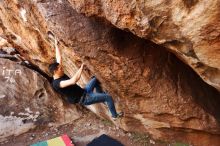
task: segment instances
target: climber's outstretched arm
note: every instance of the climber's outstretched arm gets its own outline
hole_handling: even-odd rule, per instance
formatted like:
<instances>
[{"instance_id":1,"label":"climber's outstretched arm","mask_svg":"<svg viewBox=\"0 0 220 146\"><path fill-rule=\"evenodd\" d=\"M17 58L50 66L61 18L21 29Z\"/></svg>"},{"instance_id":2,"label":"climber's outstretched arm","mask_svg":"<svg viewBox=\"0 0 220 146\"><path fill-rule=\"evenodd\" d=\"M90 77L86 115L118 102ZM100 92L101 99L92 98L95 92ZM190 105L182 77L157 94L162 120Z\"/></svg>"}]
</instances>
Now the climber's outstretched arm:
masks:
<instances>
[{"instance_id":1,"label":"climber's outstretched arm","mask_svg":"<svg viewBox=\"0 0 220 146\"><path fill-rule=\"evenodd\" d=\"M59 48L57 42L58 44L57 39L55 36L55 43L54 41L55 45L56 55L56 59L57 63L61 64L62 66L62 61L61 52Z\"/></svg>"}]
</instances>

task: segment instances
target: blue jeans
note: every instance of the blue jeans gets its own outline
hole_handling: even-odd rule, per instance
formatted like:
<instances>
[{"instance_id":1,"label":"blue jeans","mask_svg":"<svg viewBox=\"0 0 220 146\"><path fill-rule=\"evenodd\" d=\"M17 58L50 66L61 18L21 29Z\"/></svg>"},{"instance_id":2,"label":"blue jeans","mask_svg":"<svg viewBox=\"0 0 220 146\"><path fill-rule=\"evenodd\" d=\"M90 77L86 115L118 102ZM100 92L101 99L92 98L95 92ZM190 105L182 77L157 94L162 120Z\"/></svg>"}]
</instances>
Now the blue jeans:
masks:
<instances>
[{"instance_id":1,"label":"blue jeans","mask_svg":"<svg viewBox=\"0 0 220 146\"><path fill-rule=\"evenodd\" d=\"M115 107L112 97L108 94L103 92L100 85L99 84L96 78L94 78L96 77L92 78L86 86L85 89L85 91L88 96L86 96L86 97L82 104L85 105L89 105L97 103L106 102L110 111L112 115L112 117L117 117L117 113ZM93 92L94 88L96 89L96 93Z\"/></svg>"}]
</instances>

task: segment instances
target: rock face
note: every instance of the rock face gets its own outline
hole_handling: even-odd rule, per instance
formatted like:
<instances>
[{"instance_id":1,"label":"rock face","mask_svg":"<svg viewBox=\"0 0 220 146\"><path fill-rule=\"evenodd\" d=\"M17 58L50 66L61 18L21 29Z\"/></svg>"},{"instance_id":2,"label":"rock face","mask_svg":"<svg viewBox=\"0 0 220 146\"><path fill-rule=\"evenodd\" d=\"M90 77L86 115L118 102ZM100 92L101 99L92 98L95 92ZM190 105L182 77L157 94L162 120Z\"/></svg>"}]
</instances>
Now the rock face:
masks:
<instances>
[{"instance_id":1,"label":"rock face","mask_svg":"<svg viewBox=\"0 0 220 146\"><path fill-rule=\"evenodd\" d=\"M77 110L75 106L67 105L58 94L56 94L50 86L49 82L43 77L39 74L31 70L26 67L20 65L15 62L5 59L0 59L0 109L1 107L0 116L0 141L9 136L22 134L23 133L38 126L57 125L67 123L76 119L80 118L81 112Z\"/></svg>"},{"instance_id":2,"label":"rock face","mask_svg":"<svg viewBox=\"0 0 220 146\"><path fill-rule=\"evenodd\" d=\"M217 89L220 90L220 21L220 1L218 0L211 1L203 0L177 0L173 1L161 0L157 1L145 0L138 1L132 0L98 0L94 1L88 0L69 0L72 5L78 12L83 13L89 16L96 16L104 18L120 29L128 30L138 36L151 40L156 43L166 47L175 54L182 60L194 69L200 76L203 80Z\"/></svg>"},{"instance_id":3,"label":"rock face","mask_svg":"<svg viewBox=\"0 0 220 146\"><path fill-rule=\"evenodd\" d=\"M65 70L68 75L73 75L82 60L86 64L87 69L84 73L81 82L82 87L92 74L96 75L101 82L104 88L113 96L118 110L125 111L125 117L119 120L117 124L122 128L129 131L135 131L149 133L155 138L173 141L180 141L201 146L211 145L215 146L219 145L220 131L219 123L220 119L220 96L219 92L202 81L200 77L186 65L179 60L171 53L167 51L162 45L172 48L173 52L191 65L192 60L198 63L202 63L198 66L203 72L204 66L207 70L204 72L204 76L210 73L216 74L215 79L219 80L216 65L203 64L202 59L187 56L184 52L190 49L188 53L194 55L201 49L195 50L194 45L189 38L184 41L183 33L178 32L178 27L174 29L171 22L170 17L162 19L159 14L158 19L153 17L154 11L156 16L162 10L167 11L165 16L170 16L170 8L171 2L164 3L168 7L161 8L158 1L158 9L147 9L155 20L155 24L147 25L150 20L147 15L144 19L137 17L142 24L137 23L132 16L132 21L128 21L123 13L127 13L126 8L122 1L115 2L118 6L122 6L122 9L106 1L107 6L100 2L95 3L82 1L86 3L71 1L73 6L66 0L51 1L47 0L35 2L25 0L21 2L17 1L8 1L0 2L1 11L0 11L2 34L8 42L12 44L24 57L47 73L47 67L54 55L54 51L51 50L52 46L47 40L46 34L47 30L52 30L60 40L60 46L62 49ZM108 19L110 15L113 16L121 13L120 18L113 24L122 29L127 28L139 36L160 42L161 46L140 38L128 32L123 31L113 26L105 20L94 17L88 18L76 12L72 6L81 12L92 15L102 16ZM100 104L89 107L96 114L105 118L110 118L106 107ZM218 60L219 54L215 53L216 57L211 58L207 56L210 60L214 59ZM104 16L104 10L112 13ZM193 37L197 30L191 32ZM133 16L137 15L136 11L133 11ZM216 68L212 73L210 68ZM216 88L220 85L215 82ZM154 3L149 1L149 5ZM114 9L119 11L114 13ZM162 5L164 1L160 1ZM218 48L210 48L214 50Z\"/></svg>"},{"instance_id":4,"label":"rock face","mask_svg":"<svg viewBox=\"0 0 220 146\"><path fill-rule=\"evenodd\" d=\"M22 56L32 63L38 66L42 70L46 72L48 60L52 60L52 51L49 51L52 47L46 39L45 35L47 31L47 26L43 18L40 13L36 8L31 2L28 3L24 1L23 2L15 0L11 1L6 0L0 2L0 18L1 16L0 26L1 44L0 42L1 47L5 46L10 45L17 49ZM26 13L29 11L32 13ZM35 48L37 49L30 49Z\"/></svg>"}]
</instances>

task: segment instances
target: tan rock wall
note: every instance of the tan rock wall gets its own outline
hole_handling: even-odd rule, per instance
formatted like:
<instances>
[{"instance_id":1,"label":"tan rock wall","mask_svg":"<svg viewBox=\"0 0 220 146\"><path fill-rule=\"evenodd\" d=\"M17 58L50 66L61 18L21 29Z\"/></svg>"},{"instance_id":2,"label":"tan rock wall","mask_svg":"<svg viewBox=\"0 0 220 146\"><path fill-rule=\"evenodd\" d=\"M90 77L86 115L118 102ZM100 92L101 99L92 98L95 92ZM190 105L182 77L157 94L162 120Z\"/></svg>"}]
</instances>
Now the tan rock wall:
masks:
<instances>
[{"instance_id":1,"label":"tan rock wall","mask_svg":"<svg viewBox=\"0 0 220 146\"><path fill-rule=\"evenodd\" d=\"M54 126L71 122L81 117L82 113L77 107L73 105L69 105L63 101L60 95L56 94L51 87L49 82L42 76L36 72L15 62L5 59L0 59L0 109L1 107L0 116L0 141L9 136L15 135L15 136L23 133L38 126L44 127L45 126Z\"/></svg>"},{"instance_id":2,"label":"tan rock wall","mask_svg":"<svg viewBox=\"0 0 220 146\"><path fill-rule=\"evenodd\" d=\"M205 0L177 0L173 1L163 0L156 1L146 0L134 1L136 0L98 0L94 1L88 0L69 0L74 9L89 16L95 16L104 18L120 29L128 30L136 35L150 40L156 43L166 47L182 60L195 70L205 82L220 90L220 38L220 1L218 0L209 1Z\"/></svg>"},{"instance_id":3,"label":"tan rock wall","mask_svg":"<svg viewBox=\"0 0 220 146\"><path fill-rule=\"evenodd\" d=\"M91 5L82 3L87 1L82 1L72 2L72 6L66 0L58 1L46 1L35 2L27 1L18 2L14 1L6 1L1 3L1 18L2 22L1 26L5 37L14 47L18 48L19 52L29 60L40 67L43 71L47 72L47 67L54 55L54 51L51 50L52 46L47 40L46 33L47 30L52 30L60 40L60 46L64 60L65 72L69 75L73 75L82 61L86 64L87 68L84 72L81 82L82 87L91 75L96 75L101 82L103 86L113 97L116 103L117 109L125 112L125 117L118 121L117 125L126 130L133 131L146 132L159 139L183 141L187 143L192 143L196 145L219 145L220 97L219 92L202 81L192 70L164 48L162 45L172 48L173 52L179 56L182 60L191 64L190 59L187 59L186 55L181 54L179 48L188 50L188 45L193 43L185 43L185 39L179 31L178 27L174 28L172 23L165 18L164 23L159 15L158 21L155 17L155 26L159 31L153 30L151 25L146 25L148 17L141 14L141 23L137 23L138 16L133 19L133 17L122 14L130 12L126 5L121 5L126 2L118 1L118 7L110 2L104 7L103 3L96 1L97 3ZM146 14L152 14L152 18L161 11L165 11L165 16L169 14L167 11L171 11L169 2L160 1L149 3L156 6L150 9L150 6L140 5L143 7L148 7ZM103 19L99 19L95 17L88 18L76 12L73 7L79 11L94 15L100 14L119 28L130 30L137 35L152 40L161 45L159 46L145 39L142 39L128 32L120 30ZM107 108L101 104L89 107L98 115L110 119ZM107 16L112 16L122 13L116 23L113 23ZM26 19L19 16L20 7L25 8L26 12ZM105 16L102 9L113 13ZM201 62L201 60L189 57L196 62ZM201 63L198 67L202 70L204 66ZM11 9L6 9L5 5L9 5ZM137 16L134 10L132 16ZM183 46L178 48L177 50L174 46ZM26 38L21 41L17 38ZM217 77L218 73L212 71ZM208 71L211 68L206 66ZM165 7L160 7L161 3ZM133 4L127 2L128 5Z\"/></svg>"}]
</instances>

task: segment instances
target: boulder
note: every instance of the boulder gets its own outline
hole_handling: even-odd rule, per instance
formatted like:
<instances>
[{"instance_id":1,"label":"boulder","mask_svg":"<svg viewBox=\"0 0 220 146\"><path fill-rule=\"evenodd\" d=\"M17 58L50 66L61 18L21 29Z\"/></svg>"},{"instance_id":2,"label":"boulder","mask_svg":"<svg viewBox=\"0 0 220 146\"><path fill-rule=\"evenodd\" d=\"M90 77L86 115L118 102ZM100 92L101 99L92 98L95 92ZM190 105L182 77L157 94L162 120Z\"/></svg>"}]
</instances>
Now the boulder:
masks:
<instances>
[{"instance_id":1,"label":"boulder","mask_svg":"<svg viewBox=\"0 0 220 146\"><path fill-rule=\"evenodd\" d=\"M48 41L46 33L49 30L53 31L59 40L59 46L62 52L63 62L66 74L72 76L83 61L87 67L83 73L80 83L83 88L90 76L95 75L100 81L104 89L113 96L118 111L122 111L126 114L123 118L115 122L115 124L127 131L134 131L146 133L150 133L154 138L172 141L179 141L200 146L203 145L219 145L220 131L219 123L220 119L220 95L216 88L218 89L218 75L215 71L211 72L210 68L215 68L217 65L205 65L207 68L207 73L213 73L211 77L215 77L214 88L205 83L198 74L198 70L195 70L197 74L190 68L192 60L202 63L198 66L202 71L203 67L202 60L184 55L184 48L190 50L187 54L193 54L194 48L187 48L188 44L181 39L176 38L182 38L183 34L173 28L171 21L165 19L162 23L160 15L155 20L154 29L145 24L149 22L146 15L146 19L142 19L143 25L132 19L127 22L122 12L127 13L126 5L122 5L124 1L111 1L103 3L98 1L70 1L71 3L65 0L51 1L47 0L39 1L5 1L0 3L0 17L2 22L0 25L7 40L23 56L30 62L38 66L43 71L49 74L47 68L55 55L52 44ZM102 103L88 107L97 115L107 119L111 119L107 108ZM115 13L112 12L118 9L118 13L122 13L116 23L113 23L101 9L111 12L113 18ZM153 14L160 10L159 3L158 1L158 10L154 7L147 10ZM167 7L163 8L164 12L170 10L169 6L174 2L167 2ZM82 12L91 16L101 16L101 18L95 17L87 17L76 12ZM218 53L214 53L217 57L209 57L210 60L219 58ZM134 10L131 16L137 16ZM145 39L149 39L159 44L157 44ZM11 9L5 9L6 5ZM177 52L182 52L179 56ZM124 27L126 26L135 26L133 27ZM117 7L114 3L121 7ZM164 43L160 41L164 39Z\"/></svg>"},{"instance_id":2,"label":"boulder","mask_svg":"<svg viewBox=\"0 0 220 146\"><path fill-rule=\"evenodd\" d=\"M132 0L97 0L93 1L89 0L69 0L73 8L77 10L77 12L85 14L88 16L95 16L100 17L110 22L117 27L124 30L127 30L138 36L152 41L167 48L188 65L206 82L217 89L220 90L220 38L220 1L218 0L211 1L203 0L177 0L173 1L161 0L157 1L145 0L138 1Z\"/></svg>"},{"instance_id":3,"label":"boulder","mask_svg":"<svg viewBox=\"0 0 220 146\"><path fill-rule=\"evenodd\" d=\"M10 136L14 136L19 135L27 131L36 127L52 126L56 126L74 121L82 116L82 112L75 106L69 105L63 100L61 96L54 92L49 83L43 76L36 72L32 70L13 61L6 59L0 59L0 109L1 107L0 116L0 141L1 141Z\"/></svg>"}]
</instances>

